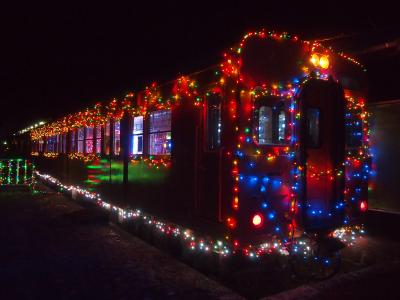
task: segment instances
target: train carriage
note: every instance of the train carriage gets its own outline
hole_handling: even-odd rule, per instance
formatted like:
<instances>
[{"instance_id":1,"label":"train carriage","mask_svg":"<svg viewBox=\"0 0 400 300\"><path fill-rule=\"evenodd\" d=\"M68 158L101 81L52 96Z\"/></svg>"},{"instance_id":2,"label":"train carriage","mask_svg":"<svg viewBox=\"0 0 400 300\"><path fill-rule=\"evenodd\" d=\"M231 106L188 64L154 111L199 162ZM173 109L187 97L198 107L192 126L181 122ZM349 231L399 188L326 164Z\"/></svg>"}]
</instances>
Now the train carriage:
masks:
<instances>
[{"instance_id":1,"label":"train carriage","mask_svg":"<svg viewBox=\"0 0 400 300\"><path fill-rule=\"evenodd\" d=\"M114 100L79 113L70 115L32 131L33 153L36 157L38 170L49 174L70 185L79 185L102 195L104 199L124 209L139 209L212 236L225 237L235 247L248 251L249 247L271 241L279 241L283 244L305 232L329 234L341 227L360 224L367 207L367 189L369 166L368 114L365 110L366 83L364 69L357 61L314 42L302 41L294 36L263 31L246 34L238 45L226 52L220 64L162 85L152 84L142 91L127 95L123 101Z\"/></svg>"}]
</instances>

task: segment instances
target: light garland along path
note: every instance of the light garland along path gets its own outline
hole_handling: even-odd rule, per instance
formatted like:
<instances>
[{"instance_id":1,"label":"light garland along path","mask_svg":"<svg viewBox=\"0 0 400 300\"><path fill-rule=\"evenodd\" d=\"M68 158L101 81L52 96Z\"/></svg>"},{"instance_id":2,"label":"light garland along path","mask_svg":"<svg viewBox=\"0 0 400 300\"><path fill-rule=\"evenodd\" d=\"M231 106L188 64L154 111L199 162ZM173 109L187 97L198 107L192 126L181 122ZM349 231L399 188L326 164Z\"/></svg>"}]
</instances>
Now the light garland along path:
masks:
<instances>
[{"instance_id":1,"label":"light garland along path","mask_svg":"<svg viewBox=\"0 0 400 300\"><path fill-rule=\"evenodd\" d=\"M161 233L167 238L173 238L180 239L183 244L192 251L196 251L204 253L217 254L224 257L241 252L243 255L253 259L261 257L266 254L277 253L286 256L290 255L288 246L277 240L241 249L235 247L222 239L216 240L195 235L193 230L179 226L173 223L167 222L152 215L147 214L138 209L124 209L107 202L103 200L99 194L91 192L78 186L68 185L64 185L57 179L47 174L42 174L38 171L35 171L35 175L41 180L57 188L62 192L71 194L71 196L79 195L84 199L94 203L118 217L118 221L123 224L131 221L136 222L152 227L153 231ZM338 238L348 246L352 246L364 233L363 227L349 227L351 226L338 229L334 231L333 236ZM303 255L306 258L311 255L311 248L304 239L296 239L292 247L294 253Z\"/></svg>"}]
</instances>

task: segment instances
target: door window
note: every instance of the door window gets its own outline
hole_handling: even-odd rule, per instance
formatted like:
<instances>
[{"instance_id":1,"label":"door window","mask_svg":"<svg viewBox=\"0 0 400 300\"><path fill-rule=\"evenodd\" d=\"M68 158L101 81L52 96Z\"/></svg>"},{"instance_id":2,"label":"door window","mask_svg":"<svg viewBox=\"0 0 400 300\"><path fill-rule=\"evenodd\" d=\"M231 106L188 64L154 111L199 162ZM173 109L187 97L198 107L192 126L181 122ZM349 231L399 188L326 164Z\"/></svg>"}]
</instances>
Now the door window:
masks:
<instances>
[{"instance_id":1,"label":"door window","mask_svg":"<svg viewBox=\"0 0 400 300\"><path fill-rule=\"evenodd\" d=\"M315 148L320 146L320 109L316 108L308 108L307 111L307 146Z\"/></svg>"},{"instance_id":2,"label":"door window","mask_svg":"<svg viewBox=\"0 0 400 300\"><path fill-rule=\"evenodd\" d=\"M206 135L207 149L212 150L217 149L221 144L221 133L222 129L221 114L221 95L210 95L207 99L207 104L206 127Z\"/></svg>"}]
</instances>

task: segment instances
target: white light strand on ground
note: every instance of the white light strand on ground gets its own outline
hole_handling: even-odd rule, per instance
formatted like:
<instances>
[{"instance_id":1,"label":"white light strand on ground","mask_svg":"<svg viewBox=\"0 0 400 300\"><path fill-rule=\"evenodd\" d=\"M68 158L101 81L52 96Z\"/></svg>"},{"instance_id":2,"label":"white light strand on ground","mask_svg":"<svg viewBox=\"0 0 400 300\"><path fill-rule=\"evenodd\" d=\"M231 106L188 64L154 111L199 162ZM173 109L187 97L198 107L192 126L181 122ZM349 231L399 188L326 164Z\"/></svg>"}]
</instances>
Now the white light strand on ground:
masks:
<instances>
[{"instance_id":1,"label":"white light strand on ground","mask_svg":"<svg viewBox=\"0 0 400 300\"><path fill-rule=\"evenodd\" d=\"M121 223L129 221L141 220L145 224L153 227L153 229L170 237L180 238L187 245L189 249L204 252L213 252L223 256L227 256L234 253L237 253L239 249L228 242L223 242L222 239L218 240L213 240L209 238L197 237L192 230L172 223L163 221L156 217L148 214L143 213L140 209L124 209L102 200L101 196L78 186L68 185L64 185L57 179L47 174L42 174L36 170L35 173L40 179L56 186L62 191L69 191L71 195L78 194L91 201L96 203L103 209L116 213ZM263 243L259 245L240 249L245 256L252 258L258 258L264 254L279 253L286 256L290 254L287 246L279 240ZM333 236L338 238L348 246L352 246L361 235L365 232L361 227L344 227L334 231ZM303 239L296 239L292 247L294 254L298 253L302 255L307 256L311 254L311 249L307 242Z\"/></svg>"}]
</instances>

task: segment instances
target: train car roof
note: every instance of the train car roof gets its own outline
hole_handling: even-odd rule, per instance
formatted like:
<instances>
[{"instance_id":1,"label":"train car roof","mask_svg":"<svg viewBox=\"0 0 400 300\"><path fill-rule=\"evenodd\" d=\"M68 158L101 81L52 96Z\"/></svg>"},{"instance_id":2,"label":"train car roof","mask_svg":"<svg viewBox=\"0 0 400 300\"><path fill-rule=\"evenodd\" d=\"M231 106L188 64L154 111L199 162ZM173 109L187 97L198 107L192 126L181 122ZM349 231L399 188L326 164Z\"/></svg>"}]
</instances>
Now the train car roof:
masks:
<instances>
[{"instance_id":1,"label":"train car roof","mask_svg":"<svg viewBox=\"0 0 400 300\"><path fill-rule=\"evenodd\" d=\"M70 114L32 130L31 135L33 139L38 139L44 136L49 136L62 133L74 128L99 124L104 124L108 118L122 118L123 110L132 106L132 100L136 97L136 103L140 111L140 106L150 99L157 104L159 108L166 107L181 94L194 96L195 101L200 101L198 83L195 79L203 77L210 72L215 75L211 78L207 78L207 85L224 83L229 78L241 83L248 88L254 88L259 86L284 89L288 86L299 83L301 79L313 72L323 76L332 76L348 89L360 90L365 87L363 76L365 69L362 64L342 52L337 52L330 48L324 46L317 41L310 41L300 40L297 36L286 33L277 33L273 31L260 30L245 34L238 44L232 47L223 54L223 59L221 63L162 84L153 83L136 94L128 93L121 102L114 99L97 103L92 107L76 113ZM160 95L161 90L171 90L167 100L164 95Z\"/></svg>"}]
</instances>

